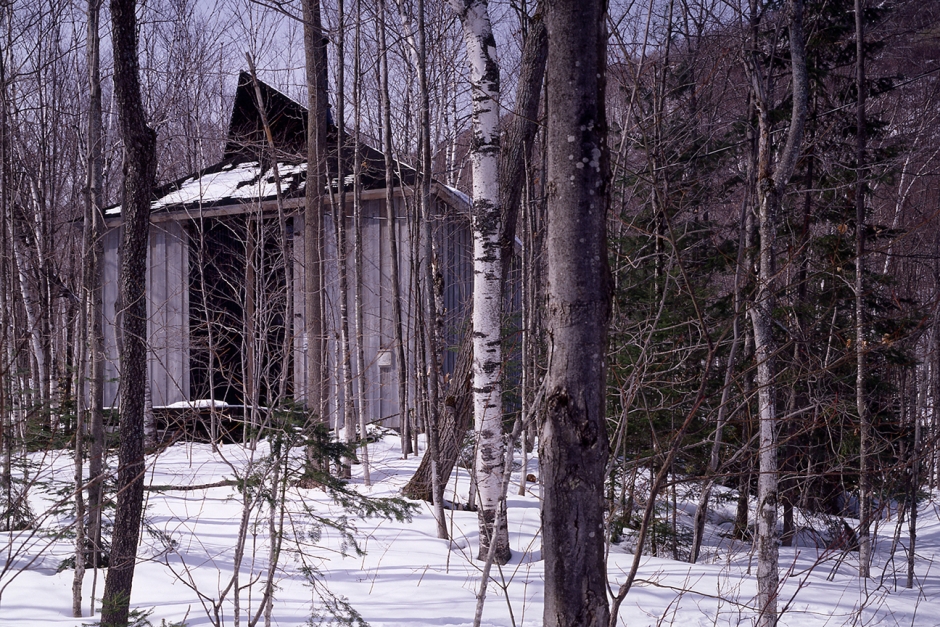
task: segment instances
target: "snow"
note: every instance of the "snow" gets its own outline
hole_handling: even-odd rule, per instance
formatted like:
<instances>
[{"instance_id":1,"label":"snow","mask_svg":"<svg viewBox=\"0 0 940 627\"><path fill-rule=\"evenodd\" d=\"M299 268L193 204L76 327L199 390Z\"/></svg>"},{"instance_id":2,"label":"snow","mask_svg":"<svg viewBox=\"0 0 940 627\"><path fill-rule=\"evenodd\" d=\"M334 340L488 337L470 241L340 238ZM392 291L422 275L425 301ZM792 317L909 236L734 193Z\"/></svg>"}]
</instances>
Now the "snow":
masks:
<instances>
[{"instance_id":1,"label":"snow","mask_svg":"<svg viewBox=\"0 0 940 627\"><path fill-rule=\"evenodd\" d=\"M223 401L208 399L199 399L192 401L179 401L166 406L167 409L209 409L213 408L220 409L228 408L229 404Z\"/></svg>"},{"instance_id":2,"label":"snow","mask_svg":"<svg viewBox=\"0 0 940 627\"><path fill-rule=\"evenodd\" d=\"M373 627L472 625L481 565L473 559L478 535L475 512L447 511L453 543L437 539L430 507L420 502L410 523L348 516L364 556L351 550L336 531L315 525L314 516L338 519L343 513L320 489L289 488L282 567L278 570L272 625L301 626L324 608L304 572L319 571L318 586L348 601ZM212 624L204 605L226 587L232 572L244 494L230 482L211 488L250 466L260 472L269 449L263 442L254 451L236 444L221 445L216 453L206 444L180 443L148 458L147 483L158 488L147 492L145 523L131 606L152 612L148 620L155 625L184 620L191 626ZM915 589L904 590L905 554L900 546L893 564L888 556L897 519L879 520L872 579L860 582L855 575L857 553L817 548L809 528L800 535L797 548L781 547L782 606L786 605L781 626L940 625L940 606L930 601L940 595L940 574L934 563L940 555L940 519L935 499L923 504L919 525ZM749 545L720 535L733 523L734 492L716 488L702 558L697 566L656 556L643 559L638 578L621 608L620 625L659 626L751 625L755 616L756 572ZM71 455L65 451L30 455L30 504L41 525L32 531L0 534L0 624L19 627L78 626L98 620L88 616L89 595L101 596L105 574L86 572L84 618L71 618L71 569L56 573L59 562L73 553L70 540L55 535L69 525L68 489L73 471ZM515 496L520 472L515 472L509 498L510 540L514 554L511 562L497 571L487 593L483 625L541 625L543 596L538 485L529 483L526 496ZM255 614L267 571L268 510L263 502L251 510L240 577L242 624ZM375 486L362 486L360 468L354 465L352 487L373 497L395 496L417 467L417 459L400 460L397 436L387 435L369 448ZM610 546L609 573L612 587L620 586L633 559L628 541ZM460 468L447 488L447 499L465 500L467 471ZM680 523L690 524L697 496L679 491ZM231 592L221 607L222 624L234 625ZM537 460L532 459L525 472L538 474ZM199 489L167 490L166 486L205 486Z\"/></svg>"},{"instance_id":3,"label":"snow","mask_svg":"<svg viewBox=\"0 0 940 627\"><path fill-rule=\"evenodd\" d=\"M158 209L165 206L201 202L207 202L232 196L240 186L248 184L258 176L259 164L255 162L247 162L228 167L217 173L207 174L200 177L193 176L186 180L178 189L155 201L152 205L152 209Z\"/></svg>"},{"instance_id":4,"label":"snow","mask_svg":"<svg viewBox=\"0 0 940 627\"><path fill-rule=\"evenodd\" d=\"M261 199L275 197L277 193L273 167L262 172L257 161L226 165L221 171L190 177L182 182L178 189L154 201L151 206L151 210L180 205L206 204L228 199L240 200ZM303 179L306 172L306 163L297 164L279 163L277 167L283 190L285 194L295 179ZM106 209L106 214L110 216L121 215L121 206ZM304 180L297 180L297 190L303 190Z\"/></svg>"},{"instance_id":5,"label":"snow","mask_svg":"<svg viewBox=\"0 0 940 627\"><path fill-rule=\"evenodd\" d=\"M443 186L452 194L461 200L467 206L471 206L472 202L469 196L460 190L454 187L447 185Z\"/></svg>"}]
</instances>

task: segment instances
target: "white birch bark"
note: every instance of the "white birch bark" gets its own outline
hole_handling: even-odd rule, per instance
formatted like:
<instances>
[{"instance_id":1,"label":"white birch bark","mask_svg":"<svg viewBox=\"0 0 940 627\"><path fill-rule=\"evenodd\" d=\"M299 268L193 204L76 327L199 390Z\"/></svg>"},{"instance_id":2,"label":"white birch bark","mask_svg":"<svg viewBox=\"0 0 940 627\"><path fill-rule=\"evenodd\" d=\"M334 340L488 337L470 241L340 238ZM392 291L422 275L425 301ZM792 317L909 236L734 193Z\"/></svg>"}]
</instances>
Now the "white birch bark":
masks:
<instances>
[{"instance_id":1,"label":"white birch bark","mask_svg":"<svg viewBox=\"0 0 940 627\"><path fill-rule=\"evenodd\" d=\"M508 535L501 524L495 527L504 459L501 421L502 415L500 375L502 359L500 341L501 289L502 264L499 243L501 223L498 174L499 152L499 115L498 104L500 80L495 43L486 0L454 0L451 4L462 23L470 73L473 104L473 132L471 159L473 177L472 196L473 265L474 269L472 317L473 339L473 400L476 437L476 483L481 538L478 559L486 559L491 541L496 543L496 560L503 564L509 557Z\"/></svg>"}]
</instances>

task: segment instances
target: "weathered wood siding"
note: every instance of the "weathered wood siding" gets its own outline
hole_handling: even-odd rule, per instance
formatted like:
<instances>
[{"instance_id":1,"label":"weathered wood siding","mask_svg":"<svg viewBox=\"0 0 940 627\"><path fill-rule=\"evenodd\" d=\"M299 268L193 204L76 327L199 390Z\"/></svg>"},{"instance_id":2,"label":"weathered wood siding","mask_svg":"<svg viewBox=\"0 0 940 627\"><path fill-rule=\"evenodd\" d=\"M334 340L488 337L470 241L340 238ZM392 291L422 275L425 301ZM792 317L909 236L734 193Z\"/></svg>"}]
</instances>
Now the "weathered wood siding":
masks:
<instances>
[{"instance_id":1,"label":"weathered wood siding","mask_svg":"<svg viewBox=\"0 0 940 627\"><path fill-rule=\"evenodd\" d=\"M355 351L355 345L351 343L352 377L365 376L365 412L368 420L392 427L400 426L398 390L397 356L392 305L394 293L390 272L390 255L388 245L388 221L385 215L384 200L365 200L363 204L362 236L363 240L363 272L362 280L364 364L360 368ZM433 227L437 252L444 276L445 330L446 348L441 362L445 372L452 371L459 326L463 323L472 285L469 226L465 218L439 215ZM328 213L324 218L324 270L330 424L336 427L336 416L341 416L345 396L341 368L339 263L333 218ZM415 357L417 345L421 338L416 322L416 300L415 281L423 269L414 267L412 234L416 226L402 198L396 199L396 233L398 241L400 293L402 300L403 337L408 385L408 407L414 406L417 365ZM350 342L356 334L355 307L356 274L352 209L348 205L346 214L347 246L348 309ZM295 395L298 400L307 397L303 386L308 344L301 314L295 313ZM303 312L304 294L302 253L303 247L302 219L295 217L295 312ZM426 263L420 250L417 260L419 264Z\"/></svg>"},{"instance_id":2,"label":"weathered wood siding","mask_svg":"<svg viewBox=\"0 0 940 627\"><path fill-rule=\"evenodd\" d=\"M189 352L188 348L189 328L189 260L188 237L181 222L171 221L151 226L148 259L148 343L149 347L148 368L151 385L151 397L153 406L159 407L190 399Z\"/></svg>"},{"instance_id":3,"label":"weathered wood siding","mask_svg":"<svg viewBox=\"0 0 940 627\"><path fill-rule=\"evenodd\" d=\"M190 244L186 229L190 216L181 216L179 220L162 219L152 225L148 258L148 325L150 394L155 408L192 399L190 369ZM365 411L369 421L399 427L397 358L392 308L394 291L391 281L387 222L383 200L373 199L363 201L363 269L362 276L364 364L359 364L352 344L352 377L365 377ZM467 322L472 285L471 242L468 219L438 201L433 226L436 261L444 279L444 351L440 362L445 373L453 371L456 347ZM413 209L397 197L395 226L398 242L405 352L409 408L414 406L417 366L415 356L421 330L416 327L416 277L423 276L423 255L423 248L415 252L412 245L414 228ZM324 214L325 322L330 424L336 427L336 415L342 416L344 393L341 369L339 264L332 214ZM116 406L119 389L120 304L118 288L120 227L109 230L105 239L103 301L106 365L105 406ZM293 285L291 291L294 301L292 373L294 399L300 402L307 398L305 383L310 341L305 332L304 309L303 217L293 216ZM348 299L350 340L356 335L355 306L356 273L351 203L346 211Z\"/></svg>"},{"instance_id":4,"label":"weathered wood siding","mask_svg":"<svg viewBox=\"0 0 940 627\"><path fill-rule=\"evenodd\" d=\"M111 228L106 234L104 240L104 256L102 272L102 304L104 351L104 378L103 403L105 407L118 407L118 390L120 339L120 321L117 315L120 309L119 298L119 249L121 237L121 228Z\"/></svg>"},{"instance_id":5,"label":"weathered wood siding","mask_svg":"<svg viewBox=\"0 0 940 627\"><path fill-rule=\"evenodd\" d=\"M188 239L182 224L175 221L152 224L149 240L147 268L148 370L152 405L158 407L189 399L189 353L188 348L189 326L189 262ZM119 250L121 231L119 227L109 230L105 237L105 256L103 272L103 305L105 352L105 377L104 406L117 406L117 399L120 392L119 371L120 337Z\"/></svg>"}]
</instances>

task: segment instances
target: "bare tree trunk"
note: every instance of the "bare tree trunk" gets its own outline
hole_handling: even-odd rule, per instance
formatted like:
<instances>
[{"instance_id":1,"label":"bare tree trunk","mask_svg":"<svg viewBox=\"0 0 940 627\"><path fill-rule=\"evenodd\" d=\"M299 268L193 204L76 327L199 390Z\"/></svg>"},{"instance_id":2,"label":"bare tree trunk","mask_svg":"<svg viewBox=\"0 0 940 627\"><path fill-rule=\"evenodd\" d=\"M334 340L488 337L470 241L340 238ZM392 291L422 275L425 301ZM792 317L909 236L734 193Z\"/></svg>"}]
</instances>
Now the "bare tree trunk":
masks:
<instances>
[{"instance_id":1,"label":"bare tree trunk","mask_svg":"<svg viewBox=\"0 0 940 627\"><path fill-rule=\"evenodd\" d=\"M354 155L353 190L354 242L355 274L356 279L355 292L355 309L356 331L355 343L359 370L356 385L356 391L358 406L358 419L361 445L359 454L363 472L363 480L366 487L371 485L367 427L365 404L365 384L366 370L364 346L363 293L363 263L361 173L362 162L360 144L361 112L361 23L362 9L360 0L356 1L356 9L353 95L355 127L353 150Z\"/></svg>"},{"instance_id":2,"label":"bare tree trunk","mask_svg":"<svg viewBox=\"0 0 940 627\"><path fill-rule=\"evenodd\" d=\"M346 213L346 191L344 166L345 104L345 53L345 9L343 0L338 0L337 7L339 25L337 31L337 91L336 101L337 115L336 119L337 131L337 192L338 202L333 210L338 258L340 321L340 354L344 404L342 409L343 421L343 439L348 444L354 441L356 432L349 325L348 300L348 267ZM342 477L351 478L351 461L347 459L342 466Z\"/></svg>"},{"instance_id":3,"label":"bare tree trunk","mask_svg":"<svg viewBox=\"0 0 940 627\"><path fill-rule=\"evenodd\" d=\"M865 393L867 344L865 338L865 306L864 299L865 281L864 277L865 267L865 176L864 172L866 144L866 124L865 105L866 95L863 0L854 0L856 35L856 87L857 91L856 118L856 186L855 190L856 218L855 332L857 369L856 384L856 408L859 419L860 440L859 445L859 577L866 578L870 576L871 548L870 528L871 522L871 493L869 464L870 432L870 420Z\"/></svg>"},{"instance_id":4,"label":"bare tree trunk","mask_svg":"<svg viewBox=\"0 0 940 627\"><path fill-rule=\"evenodd\" d=\"M475 477L480 533L479 559L486 559L491 542L495 544L495 560L504 565L511 555L508 540L508 530L496 523L501 483L505 460L502 433L502 358L500 329L502 309L502 261L499 244L501 214L499 204L499 101L500 80L495 44L486 0L468 0L464 2L452 2L453 9L461 20L469 65L473 112L471 159L473 178L471 221L473 236L473 300L472 323L474 364L473 369L474 416L476 437L475 448Z\"/></svg>"},{"instance_id":5,"label":"bare tree trunk","mask_svg":"<svg viewBox=\"0 0 940 627\"><path fill-rule=\"evenodd\" d=\"M5 50L0 50L0 359L6 368L12 362L8 359L10 344L9 334L12 324L8 299L10 291L7 284L10 274L8 266L9 252L7 248L9 227L7 214L9 202L10 160L10 130L7 122L9 114L6 66L8 47L4 46ZM0 454L2 461L0 472L0 514L3 518L0 522L0 530L6 531L11 529L13 505L13 458L13 408L10 397L12 376L0 377L0 441ZM9 32L7 21L10 13L6 10L0 10L0 25L3 31Z\"/></svg>"},{"instance_id":6,"label":"bare tree trunk","mask_svg":"<svg viewBox=\"0 0 940 627\"><path fill-rule=\"evenodd\" d=\"M908 475L908 494L907 501L910 511L908 529L907 565L905 588L912 589L914 584L917 531L917 520L918 496L922 461L921 456L921 415L924 409L929 386L926 368L923 377L917 376L915 368L916 399L915 407L911 420L913 424L913 440L910 447L910 451ZM925 358L924 363L928 362Z\"/></svg>"},{"instance_id":7,"label":"bare tree trunk","mask_svg":"<svg viewBox=\"0 0 940 627\"><path fill-rule=\"evenodd\" d=\"M427 425L428 451L426 457L430 458L431 472L432 500L439 538L448 539L443 503L444 483L440 471L440 454L439 431L441 423L439 356L440 343L437 331L438 310L435 295L436 283L434 279L431 192L432 173L430 128L430 102L426 65L427 61L424 0L418 0L416 5L417 21L416 27L412 27L402 0L398 0L399 11L409 32L415 34L410 40L418 80L419 98L419 224L421 245L423 256L423 302L418 305L426 311L426 321L422 328L421 337L427 362L425 376L428 404Z\"/></svg>"},{"instance_id":8,"label":"bare tree trunk","mask_svg":"<svg viewBox=\"0 0 940 627\"><path fill-rule=\"evenodd\" d=\"M143 497L144 465L144 400L147 381L147 317L145 291L150 204L156 169L155 133L147 126L138 77L135 1L131 0L111 0L114 82L125 152L124 165L124 189L122 205L123 233L120 285L124 307L122 319L123 349L121 356L120 434L117 497L110 564L103 597L102 627L126 627L135 566Z\"/></svg>"},{"instance_id":9,"label":"bare tree trunk","mask_svg":"<svg viewBox=\"0 0 940 627\"><path fill-rule=\"evenodd\" d=\"M102 100L100 70L100 46L99 27L101 0L89 0L88 33L89 103L88 133L86 166L89 170L87 179L91 226L91 245L86 277L87 293L87 369L90 437L87 499L88 527L86 535L92 549L91 564L95 570L102 565L102 517L105 446L103 397L104 385L104 351L102 289L102 262L104 255L103 241L105 230L103 211L106 204L103 176L104 162L102 131ZM91 610L94 615L94 593L90 598Z\"/></svg>"},{"instance_id":10,"label":"bare tree trunk","mask_svg":"<svg viewBox=\"0 0 940 627\"><path fill-rule=\"evenodd\" d=\"M754 337L757 368L759 435L759 460L757 520L758 596L758 627L775 627L777 620L777 600L779 583L777 533L778 483L777 443L779 427L776 404L776 372L774 360L776 346L772 331L775 302L775 220L781 206L782 198L799 156L806 116L808 86L802 25L803 13L802 0L789 0L789 32L793 95L793 102L786 143L774 168L771 142L770 95L761 64L757 57L756 40L751 42L753 48L749 61L749 71L754 91L759 123L757 187L760 244L756 295L750 311Z\"/></svg>"},{"instance_id":11,"label":"bare tree trunk","mask_svg":"<svg viewBox=\"0 0 940 627\"><path fill-rule=\"evenodd\" d=\"M543 625L550 627L571 625L605 627L610 621L605 560L603 487L609 451L605 417L605 360L610 309L610 274L607 255L606 224L609 195L609 161L605 99L606 69L606 2L595 0L560 0L546 6L545 19L549 42L547 111L548 187L547 244L548 277L546 326L550 344L540 455L544 487L542 515L545 586Z\"/></svg>"},{"instance_id":12,"label":"bare tree trunk","mask_svg":"<svg viewBox=\"0 0 940 627\"><path fill-rule=\"evenodd\" d=\"M6 50L0 52L0 356L3 376L0 377L0 440L2 463L0 470L0 516L0 530L7 531L12 529L14 518L13 514L14 502L12 479L13 433L14 411L12 399L12 379L10 371L14 368L11 332L13 325L13 318L10 306L12 291L9 284L10 271L9 264L9 208L10 158L8 90L6 68ZM11 13L4 9L0 13L0 24L9 33L7 21Z\"/></svg>"},{"instance_id":13,"label":"bare tree trunk","mask_svg":"<svg viewBox=\"0 0 940 627\"><path fill-rule=\"evenodd\" d=\"M72 585L72 616L78 618L82 616L81 608L83 583L86 559L86 526L85 521L86 509L84 489L84 423L86 398L85 397L84 373L85 357L84 352L85 332L77 333L76 350L76 416L74 434L74 440L75 524L75 538L74 569ZM91 224L85 223L83 250L87 249ZM78 329L87 330L87 321L84 314L79 316ZM82 311L87 310L82 302Z\"/></svg>"},{"instance_id":14,"label":"bare tree trunk","mask_svg":"<svg viewBox=\"0 0 940 627\"><path fill-rule=\"evenodd\" d=\"M326 56L326 44L323 33L319 0L303 0L304 42L308 98L307 155L304 220L304 309L306 368L305 395L308 411L316 413L315 420L322 421L326 419L326 393L324 379L324 365L325 347L322 312L322 272L323 218L322 196L327 175L326 163L327 115L328 108L326 84L327 67ZM318 460L311 459L312 451L308 450L307 467L316 465Z\"/></svg>"},{"instance_id":15,"label":"bare tree trunk","mask_svg":"<svg viewBox=\"0 0 940 627\"><path fill-rule=\"evenodd\" d=\"M380 0L378 24L379 34L379 74L381 109L386 191L385 202L389 252L389 271L392 288L393 339L398 379L398 401L401 436L401 451L404 459L412 452L409 416L407 404L407 388L405 350L403 338L401 303L401 289L399 269L398 240L396 230L396 213L394 201L394 166L392 156L391 108L389 90L388 48L386 34L386 0Z\"/></svg>"},{"instance_id":16,"label":"bare tree trunk","mask_svg":"<svg viewBox=\"0 0 940 627\"><path fill-rule=\"evenodd\" d=\"M82 587L89 544L91 548L92 567L97 567L100 530L101 487L97 478L101 471L103 456L103 411L102 406L103 360L101 338L100 282L99 261L101 257L103 228L101 221L102 168L103 162L101 139L100 39L99 34L100 0L89 0L87 8L86 55L88 69L89 105L85 162L86 169L83 244L83 283L77 363L78 374L76 389L76 540L75 571L73 583L73 617L81 617ZM91 424L91 442L87 504L82 495L84 471L82 462L86 433L85 416ZM85 518L86 510L89 514L87 524Z\"/></svg>"}]
</instances>

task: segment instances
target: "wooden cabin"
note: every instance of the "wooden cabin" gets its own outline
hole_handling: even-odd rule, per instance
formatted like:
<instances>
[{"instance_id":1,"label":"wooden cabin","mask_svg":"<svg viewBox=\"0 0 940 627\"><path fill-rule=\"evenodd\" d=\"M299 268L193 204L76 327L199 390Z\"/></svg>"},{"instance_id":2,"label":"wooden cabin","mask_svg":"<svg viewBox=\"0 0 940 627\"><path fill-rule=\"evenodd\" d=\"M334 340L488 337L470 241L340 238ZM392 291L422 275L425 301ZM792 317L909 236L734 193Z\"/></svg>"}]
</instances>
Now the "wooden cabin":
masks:
<instances>
[{"instance_id":1,"label":"wooden cabin","mask_svg":"<svg viewBox=\"0 0 940 627\"><path fill-rule=\"evenodd\" d=\"M305 402L304 384L309 340L305 335L304 244L303 212L306 180L306 108L271 87L260 83L263 103L257 103L251 78L243 72L239 79L226 147L221 162L157 189L152 206L147 273L149 403L153 409L268 406L287 401ZM396 162L394 181L394 228L397 236L406 364L396 363L392 311L394 289L391 283L384 154L360 143L362 206L362 274L357 278L353 234L353 141L349 136L344 142L345 225L347 232L348 311L350 336L356 333L355 286L358 280L362 289L364 362L360 364L352 345L352 376L365 378L365 413L370 421L393 427L400 425L396 368L404 367L410 376L409 406L413 407L418 331L416 292L419 265L427 263L421 246L415 246L414 170ZM442 278L446 345L439 359L446 373L454 367L456 338L466 321L473 282L468 198L459 192L434 182L432 202L435 266ZM343 399L341 369L339 264L336 235L337 195L336 126L328 118L329 190L324 190L324 329L326 333L331 425ZM104 405L116 407L122 384L119 379L120 313L118 282L121 230L120 206L107 211L103 281L103 308L106 360ZM264 139L260 107L265 109L278 152L273 156ZM275 165L280 178L286 227L279 219L274 173Z\"/></svg>"}]
</instances>

